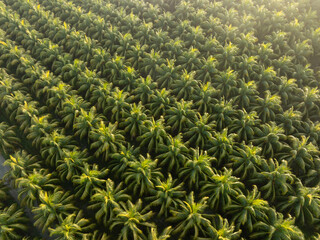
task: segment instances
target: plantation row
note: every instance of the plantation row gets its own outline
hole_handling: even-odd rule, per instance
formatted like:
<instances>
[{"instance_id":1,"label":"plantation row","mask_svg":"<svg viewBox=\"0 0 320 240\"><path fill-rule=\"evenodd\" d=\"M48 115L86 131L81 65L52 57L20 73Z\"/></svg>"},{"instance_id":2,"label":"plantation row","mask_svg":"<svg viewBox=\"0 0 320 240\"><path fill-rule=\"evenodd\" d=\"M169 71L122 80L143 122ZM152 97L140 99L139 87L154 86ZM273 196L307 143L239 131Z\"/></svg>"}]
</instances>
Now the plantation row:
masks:
<instances>
[{"instance_id":1,"label":"plantation row","mask_svg":"<svg viewBox=\"0 0 320 240\"><path fill-rule=\"evenodd\" d=\"M0 0L0 151L11 170L7 172L0 187L0 239L76 239L320 239L320 164L319 137L320 19L312 1L256 1L244 0L237 3L226 0L218 1L90 0L86 1L48 0ZM8 187L18 190L18 201L9 196Z\"/></svg>"}]
</instances>

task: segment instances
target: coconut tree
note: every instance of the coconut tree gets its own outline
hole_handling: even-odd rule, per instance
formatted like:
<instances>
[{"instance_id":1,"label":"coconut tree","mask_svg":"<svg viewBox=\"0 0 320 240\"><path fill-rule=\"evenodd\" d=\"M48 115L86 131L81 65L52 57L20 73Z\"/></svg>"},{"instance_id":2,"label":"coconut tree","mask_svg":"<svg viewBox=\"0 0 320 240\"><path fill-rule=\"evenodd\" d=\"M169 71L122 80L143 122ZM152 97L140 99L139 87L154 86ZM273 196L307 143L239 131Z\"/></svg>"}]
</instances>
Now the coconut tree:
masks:
<instances>
[{"instance_id":1,"label":"coconut tree","mask_svg":"<svg viewBox=\"0 0 320 240\"><path fill-rule=\"evenodd\" d=\"M251 139L253 138L256 133L257 129L257 125L258 125L260 121L258 119L257 112L253 111L249 113L244 109L239 111L239 118L237 119L233 119L233 120L229 128L231 133L236 133L237 135L237 140L239 141L243 141L247 142Z\"/></svg>"},{"instance_id":2,"label":"coconut tree","mask_svg":"<svg viewBox=\"0 0 320 240\"><path fill-rule=\"evenodd\" d=\"M134 205L129 199L126 203L120 202L120 207L116 208L115 210L117 214L112 223L110 227L110 231L117 227L120 227L120 232L116 238L120 240L131 239L137 240L147 238L143 232L143 227L154 227L154 224L147 221L152 217L153 213L152 210L148 212L144 211L141 199L139 199Z\"/></svg>"},{"instance_id":3,"label":"coconut tree","mask_svg":"<svg viewBox=\"0 0 320 240\"><path fill-rule=\"evenodd\" d=\"M123 144L121 147L119 152L113 153L110 156L111 160L109 166L112 172L116 173L115 177L122 179L123 177L123 173L126 172L129 166L130 162L136 161L140 150L139 147L131 146L129 142L126 148Z\"/></svg>"},{"instance_id":4,"label":"coconut tree","mask_svg":"<svg viewBox=\"0 0 320 240\"><path fill-rule=\"evenodd\" d=\"M95 212L95 219L100 223L102 222L104 226L110 225L111 221L115 217L116 213L115 212L115 208L120 208L120 202L124 202L131 199L129 195L125 193L125 190L122 190L122 183L115 187L114 183L111 179L107 179L105 183L105 187L99 188L98 187L94 189L94 193L91 198L89 209L93 209Z\"/></svg>"},{"instance_id":5,"label":"coconut tree","mask_svg":"<svg viewBox=\"0 0 320 240\"><path fill-rule=\"evenodd\" d=\"M214 174L212 167L211 167L216 160L215 158L207 154L207 152L200 151L199 149L193 149L192 159L188 159L185 164L183 168L180 169L179 174L179 178L181 177L186 183L187 181L189 185L188 185L190 189L198 189L202 180L206 181L208 178Z\"/></svg>"},{"instance_id":6,"label":"coconut tree","mask_svg":"<svg viewBox=\"0 0 320 240\"><path fill-rule=\"evenodd\" d=\"M220 211L224 213L229 205L231 204L233 199L237 198L241 194L243 194L244 184L240 182L238 178L232 175L232 170L226 168L222 171L215 171L213 175L210 175L207 181L202 183L200 195L202 197L208 196L208 205L212 210L216 211Z\"/></svg>"},{"instance_id":7,"label":"coconut tree","mask_svg":"<svg viewBox=\"0 0 320 240\"><path fill-rule=\"evenodd\" d=\"M170 208L171 209L175 209L182 203L181 198L185 195L185 191L183 191L183 183L177 184L177 179L173 180L171 175L170 172L166 181L162 181L158 178L155 182L155 188L150 190L151 196L146 198L145 199L149 202L150 200L150 202L147 207L148 209L156 207L161 209L158 211L158 215L160 218L163 214L167 219Z\"/></svg>"},{"instance_id":8,"label":"coconut tree","mask_svg":"<svg viewBox=\"0 0 320 240\"><path fill-rule=\"evenodd\" d=\"M138 160L129 163L129 169L125 172L123 176L128 187L132 191L135 196L141 196L150 192L151 189L154 189L154 182L158 177L162 180L163 176L158 167L157 169L157 159L155 160L151 159L149 153L146 158L144 156L140 155Z\"/></svg>"},{"instance_id":9,"label":"coconut tree","mask_svg":"<svg viewBox=\"0 0 320 240\"><path fill-rule=\"evenodd\" d=\"M17 204L13 204L1 210L0 211L0 239L20 239L25 235L27 234L28 228L26 224L28 220L24 215L23 209L19 208Z\"/></svg>"},{"instance_id":10,"label":"coconut tree","mask_svg":"<svg viewBox=\"0 0 320 240\"><path fill-rule=\"evenodd\" d=\"M181 208L171 210L172 217L168 217L167 221L177 223L177 224L172 233L180 238L184 238L188 235L193 238L204 237L208 236L208 233L215 230L211 224L211 214L204 213L207 207L207 197L201 198L199 202L195 202L194 195L192 191L188 196L186 200L179 204Z\"/></svg>"},{"instance_id":11,"label":"coconut tree","mask_svg":"<svg viewBox=\"0 0 320 240\"><path fill-rule=\"evenodd\" d=\"M59 175L62 180L66 179L67 180L71 180L71 179L74 175L78 175L81 174L81 168L84 167L84 163L89 162L87 161L91 158L88 156L87 150L82 150L82 151L77 147L76 146L73 150L63 149L64 155L63 153L63 158L58 160L56 171L57 169Z\"/></svg>"}]
</instances>

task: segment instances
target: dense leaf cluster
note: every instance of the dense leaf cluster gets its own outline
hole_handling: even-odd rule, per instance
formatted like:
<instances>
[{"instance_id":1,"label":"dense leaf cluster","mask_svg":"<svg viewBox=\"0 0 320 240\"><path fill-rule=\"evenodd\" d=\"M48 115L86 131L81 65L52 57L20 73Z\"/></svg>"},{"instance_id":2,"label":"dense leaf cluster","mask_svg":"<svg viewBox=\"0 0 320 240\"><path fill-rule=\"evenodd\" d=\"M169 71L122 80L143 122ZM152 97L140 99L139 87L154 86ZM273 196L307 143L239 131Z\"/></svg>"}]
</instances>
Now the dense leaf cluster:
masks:
<instances>
[{"instance_id":1,"label":"dense leaf cluster","mask_svg":"<svg viewBox=\"0 0 320 240\"><path fill-rule=\"evenodd\" d=\"M320 114L319 82L320 78L320 10L316 10L316 0L243 0L239 1L221 0L86 0L0 0L0 151L6 158L5 165L11 168L4 177L5 182L19 193L15 200L10 198L6 187L0 185L0 239L42 238L47 239L244 239L320 239Z\"/></svg>"}]
</instances>

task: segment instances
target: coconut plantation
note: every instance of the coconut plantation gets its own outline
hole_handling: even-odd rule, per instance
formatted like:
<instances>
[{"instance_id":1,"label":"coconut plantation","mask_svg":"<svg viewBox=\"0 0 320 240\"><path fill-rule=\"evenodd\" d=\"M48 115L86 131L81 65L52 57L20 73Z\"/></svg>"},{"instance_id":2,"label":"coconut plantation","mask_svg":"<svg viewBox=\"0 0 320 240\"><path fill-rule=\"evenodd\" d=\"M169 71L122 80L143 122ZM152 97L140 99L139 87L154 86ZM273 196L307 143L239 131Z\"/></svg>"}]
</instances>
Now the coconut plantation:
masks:
<instances>
[{"instance_id":1,"label":"coconut plantation","mask_svg":"<svg viewBox=\"0 0 320 240\"><path fill-rule=\"evenodd\" d=\"M31 0L0 0L0 240L206 240L320 240L320 2L316 0Z\"/></svg>"}]
</instances>

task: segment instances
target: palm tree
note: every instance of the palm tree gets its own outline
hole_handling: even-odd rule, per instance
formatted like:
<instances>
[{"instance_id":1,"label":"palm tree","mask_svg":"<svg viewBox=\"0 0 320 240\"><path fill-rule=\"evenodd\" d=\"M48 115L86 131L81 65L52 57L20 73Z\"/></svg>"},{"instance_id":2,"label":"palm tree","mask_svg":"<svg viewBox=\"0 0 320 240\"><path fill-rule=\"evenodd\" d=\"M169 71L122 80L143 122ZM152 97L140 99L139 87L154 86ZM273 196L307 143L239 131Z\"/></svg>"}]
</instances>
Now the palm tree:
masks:
<instances>
[{"instance_id":1,"label":"palm tree","mask_svg":"<svg viewBox=\"0 0 320 240\"><path fill-rule=\"evenodd\" d=\"M129 93L122 90L119 90L119 88L115 88L115 89L111 94L107 100L107 105L104 111L105 116L113 122L117 121L118 123L124 117L125 113L129 111L130 106L128 102L128 97Z\"/></svg>"},{"instance_id":2,"label":"palm tree","mask_svg":"<svg viewBox=\"0 0 320 240\"><path fill-rule=\"evenodd\" d=\"M239 230L235 231L235 227L232 223L230 226L228 220L224 218L219 215L216 215L214 218L213 222L213 226L215 230L213 233L213 239L222 240L233 240L240 239L241 230Z\"/></svg>"},{"instance_id":3,"label":"palm tree","mask_svg":"<svg viewBox=\"0 0 320 240\"><path fill-rule=\"evenodd\" d=\"M167 110L171 107L173 102L174 102L173 98L170 95L170 91L169 91L164 88L160 90L155 90L154 95L151 96L151 100L149 104L147 104L147 106L150 110L152 115L154 118L158 118L161 116L165 116L166 110Z\"/></svg>"},{"instance_id":4,"label":"palm tree","mask_svg":"<svg viewBox=\"0 0 320 240\"><path fill-rule=\"evenodd\" d=\"M273 158L277 153L281 151L282 148L287 137L286 136L283 129L275 124L275 122L270 122L270 124L267 123L262 125L258 130L257 128L257 137L251 141L255 146L258 146L262 148L262 150L261 154L267 158Z\"/></svg>"},{"instance_id":5,"label":"palm tree","mask_svg":"<svg viewBox=\"0 0 320 240\"><path fill-rule=\"evenodd\" d=\"M176 97L179 100L183 99L186 100L190 100L192 99L191 96L198 91L199 87L198 85L198 81L194 78L196 73L195 71L189 72L186 70L184 70L180 78L174 82L173 83L171 87L173 95L174 93Z\"/></svg>"},{"instance_id":6,"label":"palm tree","mask_svg":"<svg viewBox=\"0 0 320 240\"><path fill-rule=\"evenodd\" d=\"M103 121L101 121L99 127L94 129L89 132L89 137L92 143L91 144L90 149L96 149L95 154L96 158L100 157L104 160L107 161L110 153L115 153L119 149L120 149L123 144L124 140L124 136L122 135L120 130L117 130L117 126L116 122L115 124L109 123L107 127Z\"/></svg>"},{"instance_id":7,"label":"palm tree","mask_svg":"<svg viewBox=\"0 0 320 240\"><path fill-rule=\"evenodd\" d=\"M253 138L257 130L257 125L259 124L260 120L258 120L257 112L253 111L249 113L244 109L240 111L239 110L239 115L240 115L238 119L233 119L233 120L230 126L230 132L237 134L237 138L238 142L243 141L247 142Z\"/></svg>"},{"instance_id":8,"label":"palm tree","mask_svg":"<svg viewBox=\"0 0 320 240\"><path fill-rule=\"evenodd\" d=\"M282 113L276 115L276 123L285 130L286 135L292 135L296 136L301 127L302 121L301 122L302 116L301 112L294 110L294 108L292 106L291 108L287 110Z\"/></svg>"},{"instance_id":9,"label":"palm tree","mask_svg":"<svg viewBox=\"0 0 320 240\"><path fill-rule=\"evenodd\" d=\"M115 213L115 209L120 207L119 203L132 199L129 195L125 193L125 190L122 190L122 183L121 183L115 187L114 183L111 179L107 179L105 183L105 188L98 188L98 187L94 189L94 193L91 197L91 203L88 209L93 209L95 212L95 218L99 223L102 222L104 226L108 226L114 218L116 214Z\"/></svg>"},{"instance_id":10,"label":"palm tree","mask_svg":"<svg viewBox=\"0 0 320 240\"><path fill-rule=\"evenodd\" d=\"M116 208L115 210L117 213L110 227L110 231L117 227L120 227L120 233L117 238L119 240L132 239L134 240L145 239L146 237L141 228L144 227L154 227L154 224L147 222L152 217L153 213L152 211L147 212L142 209L143 206L140 198L134 205L129 199L126 204L120 201L120 207Z\"/></svg>"},{"instance_id":11,"label":"palm tree","mask_svg":"<svg viewBox=\"0 0 320 240\"><path fill-rule=\"evenodd\" d=\"M158 207L160 206L160 210L158 211L158 215L160 218L163 214L167 219L170 208L171 209L176 209L182 201L181 200L184 195L185 195L185 191L183 191L183 183L177 184L177 179L173 180L171 175L170 172L166 181L162 181L159 179L156 180L155 185L155 189L151 189L150 192L152 196L145 198L145 199L151 203L147 206L148 210L149 208Z\"/></svg>"},{"instance_id":12,"label":"palm tree","mask_svg":"<svg viewBox=\"0 0 320 240\"><path fill-rule=\"evenodd\" d=\"M139 153L140 149L139 147L131 146L129 142L127 147L123 146L121 146L120 151L112 154L110 156L111 160L109 166L112 172L116 174L115 178L123 179L123 173L127 171L128 168L130 163L136 161Z\"/></svg>"},{"instance_id":13,"label":"palm tree","mask_svg":"<svg viewBox=\"0 0 320 240\"><path fill-rule=\"evenodd\" d=\"M171 89L172 84L178 79L179 79L179 71L178 73L179 67L177 66L175 66L175 59L166 59L166 63L163 63L157 70L158 74L157 75L157 81L159 88L162 88Z\"/></svg>"},{"instance_id":14,"label":"palm tree","mask_svg":"<svg viewBox=\"0 0 320 240\"><path fill-rule=\"evenodd\" d=\"M102 187L106 182L105 178L109 170L107 169L103 169L99 170L97 165L96 164L90 165L87 163L83 163L84 167L81 168L81 170L82 174L72 176L72 181L75 186L76 186L74 190L76 191L75 196L80 198L82 200L86 199L87 197L92 195L94 189L97 188L102 188Z\"/></svg>"},{"instance_id":15,"label":"palm tree","mask_svg":"<svg viewBox=\"0 0 320 240\"><path fill-rule=\"evenodd\" d=\"M265 239L269 240L276 239L283 240L288 239L297 240L301 240L305 239L301 231L295 224L295 219L290 216L285 219L283 215L279 213L272 209L267 212L267 217L264 221L260 221L254 224L253 228L254 232L249 236L255 239Z\"/></svg>"},{"instance_id":16,"label":"palm tree","mask_svg":"<svg viewBox=\"0 0 320 240\"><path fill-rule=\"evenodd\" d=\"M182 140L182 136L179 134L173 138L170 134L166 144L160 144L159 147L159 155L157 155L157 158L161 161L160 164L161 167L166 167L169 172L171 172L174 168L177 173L181 167L184 166L189 156L189 150L185 145Z\"/></svg>"},{"instance_id":17,"label":"palm tree","mask_svg":"<svg viewBox=\"0 0 320 240\"><path fill-rule=\"evenodd\" d=\"M180 100L182 101L178 101L173 104L175 105L171 107L166 111L166 115L167 125L171 126L171 131L180 133L183 130L189 126L196 120L196 116L195 112L191 109L192 103L193 102L188 101L184 101L184 99Z\"/></svg>"},{"instance_id":18,"label":"palm tree","mask_svg":"<svg viewBox=\"0 0 320 240\"><path fill-rule=\"evenodd\" d=\"M67 180L71 180L71 178L75 175L79 175L81 172L81 168L84 167L84 163L88 162L89 158L88 154L86 149L82 151L77 147L76 146L73 150L63 149L64 155L63 153L63 158L58 160L56 169L61 179L62 180L66 179Z\"/></svg>"},{"instance_id":19,"label":"palm tree","mask_svg":"<svg viewBox=\"0 0 320 240\"><path fill-rule=\"evenodd\" d=\"M265 123L269 121L274 121L277 113L282 113L283 111L281 105L281 98L277 95L271 95L271 92L267 90L266 92L266 96L262 99L263 98L258 98L257 101L257 105L252 108L252 110L257 112L259 116L263 123Z\"/></svg>"},{"instance_id":20,"label":"palm tree","mask_svg":"<svg viewBox=\"0 0 320 240\"><path fill-rule=\"evenodd\" d=\"M209 155L210 154L217 159L218 165L219 166L226 164L229 162L229 155L233 153L234 141L236 134L232 133L228 134L228 129L226 128L221 132L216 132L213 136L213 137L210 141L209 145L210 147L208 151Z\"/></svg>"},{"instance_id":21,"label":"palm tree","mask_svg":"<svg viewBox=\"0 0 320 240\"><path fill-rule=\"evenodd\" d=\"M210 114L206 113L202 116L198 113L197 117L195 121L190 127L188 131L184 132L183 137L189 139L186 143L187 145L191 144L196 147L200 147L202 149L206 146L209 141L212 140L214 132L215 125L214 121L210 120Z\"/></svg>"},{"instance_id":22,"label":"palm tree","mask_svg":"<svg viewBox=\"0 0 320 240\"><path fill-rule=\"evenodd\" d=\"M74 148L75 146L71 136L68 136L64 135L64 129L57 129L46 135L42 140L41 156L45 159L46 163L50 166L57 166L58 160L63 159L64 155L63 149L67 149L70 150Z\"/></svg>"},{"instance_id":23,"label":"palm tree","mask_svg":"<svg viewBox=\"0 0 320 240\"><path fill-rule=\"evenodd\" d=\"M173 216L168 218L167 221L172 222L176 222L177 224L172 233L174 235L179 236L179 238L183 238L187 236L192 237L196 239L201 236L208 236L208 232L214 231L210 218L211 218L211 214L204 213L207 207L207 197L201 198L200 202L195 202L194 195L193 191L188 195L187 200L180 203L180 209L170 210Z\"/></svg>"},{"instance_id":24,"label":"palm tree","mask_svg":"<svg viewBox=\"0 0 320 240\"><path fill-rule=\"evenodd\" d=\"M257 87L255 81L251 81L247 82L243 80L241 80L237 95L235 96L234 101L237 105L238 103L239 108L243 109L247 109L249 108L251 104L255 104L256 100L256 96L258 95Z\"/></svg>"},{"instance_id":25,"label":"palm tree","mask_svg":"<svg viewBox=\"0 0 320 240\"><path fill-rule=\"evenodd\" d=\"M137 101L141 101L143 105L144 104L150 103L151 99L151 97L154 93L154 91L157 86L157 82L153 81L150 75L149 74L146 78L140 77L139 81L138 79L138 84L137 88L133 91L132 96L133 100Z\"/></svg>"},{"instance_id":26,"label":"palm tree","mask_svg":"<svg viewBox=\"0 0 320 240\"><path fill-rule=\"evenodd\" d=\"M198 92L197 93L193 100L194 101L194 105L201 114L207 113L211 114L214 112L215 104L217 104L217 95L219 94L217 90L213 88L210 82L208 82L205 84L200 83L200 91Z\"/></svg>"},{"instance_id":27,"label":"palm tree","mask_svg":"<svg viewBox=\"0 0 320 240\"><path fill-rule=\"evenodd\" d=\"M17 204L10 205L10 206L0 210L0 239L20 239L25 235L27 234L28 228L26 224L28 220L24 215L23 209L19 208Z\"/></svg>"},{"instance_id":28,"label":"palm tree","mask_svg":"<svg viewBox=\"0 0 320 240\"><path fill-rule=\"evenodd\" d=\"M159 145L165 143L169 136L166 131L166 129L164 125L164 120L162 116L157 120L155 121L153 117L152 120L146 120L144 124L144 133L136 139L141 142L140 147L147 145L147 149L149 153L153 151L157 153L158 151Z\"/></svg>"},{"instance_id":29,"label":"palm tree","mask_svg":"<svg viewBox=\"0 0 320 240\"><path fill-rule=\"evenodd\" d=\"M311 143L308 143L308 138L303 135L301 138L301 142L299 139L292 136L289 140L291 142L290 146L285 146L282 151L278 155L279 159L281 160L283 159L287 161L289 165L294 171L298 176L302 173L306 173L308 169L310 169L314 166L313 160L315 157L319 155L319 151L317 147Z\"/></svg>"},{"instance_id":30,"label":"palm tree","mask_svg":"<svg viewBox=\"0 0 320 240\"><path fill-rule=\"evenodd\" d=\"M214 113L212 117L216 122L216 124L217 130L221 131L225 128L229 126L235 118L238 119L239 117L237 112L234 108L234 104L232 99L229 101L228 101L223 98L216 104L215 105L213 111Z\"/></svg>"},{"instance_id":31,"label":"palm tree","mask_svg":"<svg viewBox=\"0 0 320 240\"><path fill-rule=\"evenodd\" d=\"M54 236L56 240L74 240L82 238L83 239L87 239L88 235L89 235L88 232L93 228L94 224L90 224L90 221L82 217L83 214L82 211L77 212L79 213L74 213L67 216L65 218L61 217L62 221L54 228L49 227L50 236Z\"/></svg>"},{"instance_id":32,"label":"palm tree","mask_svg":"<svg viewBox=\"0 0 320 240\"><path fill-rule=\"evenodd\" d=\"M297 105L297 110L301 111L304 120L306 119L310 119L317 118L317 114L320 110L320 109L318 105L319 101L319 92L318 88L315 88L305 87L303 93L302 101Z\"/></svg>"},{"instance_id":33,"label":"palm tree","mask_svg":"<svg viewBox=\"0 0 320 240\"><path fill-rule=\"evenodd\" d=\"M213 157L208 155L207 154L206 150L205 152L201 151L198 148L197 150L193 149L193 154L192 159L187 160L187 161L184 166L179 172L179 177L183 178L185 182L188 182L190 190L191 189L198 189L199 187L200 181L204 180L205 181L211 176L214 174L212 167L212 162L216 161L217 160Z\"/></svg>"},{"instance_id":34,"label":"palm tree","mask_svg":"<svg viewBox=\"0 0 320 240\"><path fill-rule=\"evenodd\" d=\"M232 218L232 224L233 222L238 230L243 224L247 230L251 233L253 229L253 225L263 219L267 217L266 213L269 208L268 202L260 198L260 193L255 185L252 192L249 192L247 196L241 194L237 196L235 200L232 204L227 207L227 212Z\"/></svg>"},{"instance_id":35,"label":"palm tree","mask_svg":"<svg viewBox=\"0 0 320 240\"><path fill-rule=\"evenodd\" d=\"M296 218L297 222L302 226L312 226L312 224L317 224L317 220L320 216L320 190L319 186L313 187L306 187L304 186L298 178L296 181L296 188L294 194L287 197L282 201L278 203L277 208L282 212L289 213L293 214Z\"/></svg>"},{"instance_id":36,"label":"palm tree","mask_svg":"<svg viewBox=\"0 0 320 240\"><path fill-rule=\"evenodd\" d=\"M173 227L169 226L167 227L163 230L161 234L158 234L157 228L155 227L151 227L151 229L148 235L148 240L166 240L170 238L171 237L170 234L172 232L172 228Z\"/></svg>"},{"instance_id":37,"label":"palm tree","mask_svg":"<svg viewBox=\"0 0 320 240\"><path fill-rule=\"evenodd\" d=\"M91 107L89 111L84 110L86 109L81 108L79 114L75 119L75 123L72 127L76 130L75 133L76 136L79 136L80 140L84 139L82 138L87 138L90 132L99 127L99 124L103 119L102 115L96 113L96 109L95 107ZM88 141L89 143L89 138Z\"/></svg>"},{"instance_id":38,"label":"palm tree","mask_svg":"<svg viewBox=\"0 0 320 240\"><path fill-rule=\"evenodd\" d=\"M128 188L132 190L134 195L138 196L142 196L146 193L149 193L151 189L154 189L154 182L157 177L161 179L164 177L157 167L157 159L155 160L151 159L149 153L146 158L144 156L140 155L138 160L129 163L129 169L124 173L123 178L125 179L125 183L128 184Z\"/></svg>"},{"instance_id":39,"label":"palm tree","mask_svg":"<svg viewBox=\"0 0 320 240\"><path fill-rule=\"evenodd\" d=\"M90 100L91 104L95 106L97 110L102 111L107 108L107 99L109 99L112 87L112 83L107 82L103 82L101 85L96 87L97 88L93 90Z\"/></svg>"},{"instance_id":40,"label":"palm tree","mask_svg":"<svg viewBox=\"0 0 320 240\"><path fill-rule=\"evenodd\" d=\"M14 128L13 126L9 126L4 122L0 122L0 152L7 155L9 153L13 152L16 147L16 146L20 144L20 141L18 137L17 139L15 132L14 133Z\"/></svg>"},{"instance_id":41,"label":"palm tree","mask_svg":"<svg viewBox=\"0 0 320 240\"><path fill-rule=\"evenodd\" d=\"M260 191L264 193L263 195L265 199L269 199L271 202L275 202L276 197L285 195L294 191L292 185L294 181L294 176L291 172L289 166L288 168L287 163L284 159L280 164L277 160L269 159L266 163L266 170L258 174L249 182L260 183L264 186L258 188Z\"/></svg>"},{"instance_id":42,"label":"palm tree","mask_svg":"<svg viewBox=\"0 0 320 240\"><path fill-rule=\"evenodd\" d=\"M232 175L232 170L227 170L229 169L224 168L223 172L215 172L213 175L209 176L208 181L202 183L202 186L200 196L203 197L208 196L208 205L212 210L217 211L219 210L224 213L229 205L232 203L232 199L236 198L243 193L244 184L238 180L240 179Z\"/></svg>"},{"instance_id":43,"label":"palm tree","mask_svg":"<svg viewBox=\"0 0 320 240\"><path fill-rule=\"evenodd\" d=\"M29 208L33 207L35 203L37 204L39 193L42 190L48 191L53 189L56 188L57 181L58 180L51 175L47 170L43 169L38 170L34 169L33 168L33 172L28 174L29 175L21 177L17 179L16 180L16 186L20 189L19 191L18 198L21 204L21 205L26 206Z\"/></svg>"},{"instance_id":44,"label":"palm tree","mask_svg":"<svg viewBox=\"0 0 320 240\"><path fill-rule=\"evenodd\" d=\"M13 180L18 178L28 176L28 174L32 172L33 169L38 169L40 168L40 164L38 161L37 157L27 153L25 150L20 150L11 155L8 159L6 159L3 165L5 166L9 166L10 167L10 171L9 171L4 175L3 179L13 179Z\"/></svg>"},{"instance_id":45,"label":"palm tree","mask_svg":"<svg viewBox=\"0 0 320 240\"><path fill-rule=\"evenodd\" d=\"M73 196L68 192L64 192L59 188L55 188L54 192L48 192L40 190L38 198L40 203L38 207L33 208L32 211L34 213L35 225L42 229L42 232L45 232L46 229L53 224L58 222L61 218L68 215L77 209L72 203Z\"/></svg>"},{"instance_id":46,"label":"palm tree","mask_svg":"<svg viewBox=\"0 0 320 240\"><path fill-rule=\"evenodd\" d=\"M261 148L256 146L253 146L250 142L250 145L243 144L241 147L236 147L231 157L231 161L234 163L231 163L235 175L240 177L242 180L247 179L254 176L257 172L261 171L263 165L262 165L265 160L261 157L260 152L261 154Z\"/></svg>"}]
</instances>

